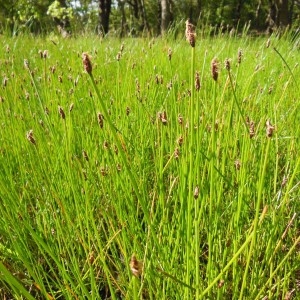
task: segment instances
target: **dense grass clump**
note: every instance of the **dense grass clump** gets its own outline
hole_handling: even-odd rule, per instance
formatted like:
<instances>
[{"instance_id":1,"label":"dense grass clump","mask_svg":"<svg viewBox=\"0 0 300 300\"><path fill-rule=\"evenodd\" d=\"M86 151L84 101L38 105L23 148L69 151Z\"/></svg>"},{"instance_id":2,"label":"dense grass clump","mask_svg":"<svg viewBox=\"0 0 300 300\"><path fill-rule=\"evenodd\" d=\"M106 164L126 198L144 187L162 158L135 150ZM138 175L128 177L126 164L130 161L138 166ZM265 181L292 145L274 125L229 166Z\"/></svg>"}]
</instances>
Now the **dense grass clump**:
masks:
<instances>
[{"instance_id":1,"label":"dense grass clump","mask_svg":"<svg viewBox=\"0 0 300 300\"><path fill-rule=\"evenodd\" d=\"M197 38L195 48L185 41L136 39L132 40L102 39L87 37L72 39L43 39L27 37L1 38L0 59L2 83L0 90L0 206L2 214L0 221L0 298L33 299L297 299L300 295L300 190L300 156L299 47L299 41L273 35L269 38L234 37L226 36Z\"/></svg>"}]
</instances>

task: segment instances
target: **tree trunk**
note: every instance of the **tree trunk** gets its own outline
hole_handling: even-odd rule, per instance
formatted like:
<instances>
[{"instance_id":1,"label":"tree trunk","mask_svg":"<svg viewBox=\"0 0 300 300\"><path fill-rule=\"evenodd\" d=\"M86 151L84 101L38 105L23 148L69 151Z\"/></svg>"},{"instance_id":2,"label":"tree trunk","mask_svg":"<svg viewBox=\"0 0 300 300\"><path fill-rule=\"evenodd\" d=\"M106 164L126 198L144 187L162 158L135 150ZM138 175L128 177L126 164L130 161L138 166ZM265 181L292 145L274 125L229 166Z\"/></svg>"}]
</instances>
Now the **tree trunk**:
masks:
<instances>
[{"instance_id":1,"label":"tree trunk","mask_svg":"<svg viewBox=\"0 0 300 300\"><path fill-rule=\"evenodd\" d=\"M277 26L281 26L284 27L289 25L289 11L288 0L275 0L275 3L277 7L277 17L276 22Z\"/></svg>"},{"instance_id":2,"label":"tree trunk","mask_svg":"<svg viewBox=\"0 0 300 300\"><path fill-rule=\"evenodd\" d=\"M289 24L292 24L293 20L294 8L295 0L292 0L292 1L289 12Z\"/></svg>"},{"instance_id":3,"label":"tree trunk","mask_svg":"<svg viewBox=\"0 0 300 300\"><path fill-rule=\"evenodd\" d=\"M111 10L111 0L99 0L99 31L105 34L107 34L109 30L109 18Z\"/></svg>"},{"instance_id":4,"label":"tree trunk","mask_svg":"<svg viewBox=\"0 0 300 300\"><path fill-rule=\"evenodd\" d=\"M290 20L289 9L288 0L269 0L269 13L268 18L269 32L272 32L273 28L276 27L285 27L289 25L290 24Z\"/></svg>"},{"instance_id":5,"label":"tree trunk","mask_svg":"<svg viewBox=\"0 0 300 300\"><path fill-rule=\"evenodd\" d=\"M241 13L243 5L243 0L238 0L236 4L236 6L234 14L233 24L236 29L238 25L241 18Z\"/></svg>"},{"instance_id":6,"label":"tree trunk","mask_svg":"<svg viewBox=\"0 0 300 300\"><path fill-rule=\"evenodd\" d=\"M157 29L157 34L160 35L161 33L161 22L162 24L161 19L162 14L161 7L161 0L156 0L157 2L157 8L158 6L157 15L157 22L156 24L157 26L156 31Z\"/></svg>"},{"instance_id":7,"label":"tree trunk","mask_svg":"<svg viewBox=\"0 0 300 300\"><path fill-rule=\"evenodd\" d=\"M118 6L121 13L121 26L120 37L122 38L124 36L125 32L129 31L128 30L127 22L126 18L125 9L125 1L123 0L118 0Z\"/></svg>"},{"instance_id":8,"label":"tree trunk","mask_svg":"<svg viewBox=\"0 0 300 300\"><path fill-rule=\"evenodd\" d=\"M196 25L198 22L202 8L202 0L189 0L188 5L189 8L188 13L188 17L191 23Z\"/></svg>"},{"instance_id":9,"label":"tree trunk","mask_svg":"<svg viewBox=\"0 0 300 300\"><path fill-rule=\"evenodd\" d=\"M170 0L161 0L161 34L164 35L167 31L170 25L171 21L171 13L170 4Z\"/></svg>"},{"instance_id":10,"label":"tree trunk","mask_svg":"<svg viewBox=\"0 0 300 300\"><path fill-rule=\"evenodd\" d=\"M269 0L269 13L267 19L268 32L271 33L272 33L276 23L277 15L277 8L273 0Z\"/></svg>"},{"instance_id":11,"label":"tree trunk","mask_svg":"<svg viewBox=\"0 0 300 300\"><path fill-rule=\"evenodd\" d=\"M127 2L132 8L134 13L134 17L138 20L141 20L142 23L140 28L139 29L140 31L144 31L146 28L149 32L150 30L150 29L146 16L146 12L145 7L144 0L135 0L131 1L127 0Z\"/></svg>"},{"instance_id":12,"label":"tree trunk","mask_svg":"<svg viewBox=\"0 0 300 300\"><path fill-rule=\"evenodd\" d=\"M145 29L149 32L150 32L150 28L147 18L146 13L144 0L141 0L140 4L141 6L142 24L143 22L143 30Z\"/></svg>"}]
</instances>

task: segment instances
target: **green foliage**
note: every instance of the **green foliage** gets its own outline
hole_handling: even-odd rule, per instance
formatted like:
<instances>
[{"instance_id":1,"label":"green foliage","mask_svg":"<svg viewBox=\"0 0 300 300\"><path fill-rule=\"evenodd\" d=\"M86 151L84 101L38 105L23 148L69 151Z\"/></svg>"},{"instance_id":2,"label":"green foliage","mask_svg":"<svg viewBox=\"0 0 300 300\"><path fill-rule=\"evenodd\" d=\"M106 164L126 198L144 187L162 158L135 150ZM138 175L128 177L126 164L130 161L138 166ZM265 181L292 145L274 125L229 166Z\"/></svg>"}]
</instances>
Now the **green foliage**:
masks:
<instances>
[{"instance_id":1,"label":"green foliage","mask_svg":"<svg viewBox=\"0 0 300 300\"><path fill-rule=\"evenodd\" d=\"M67 24L68 30L72 30L74 34L79 34L83 32L95 32L99 24L99 1L95 0L79 0L75 1L65 0L45 0L29 1L25 0L11 1L0 0L0 27L1 31L15 34L24 31L35 33L47 32L51 32L56 29L57 21ZM211 26L213 32L215 28L221 28L225 31L234 28L242 31L246 24L250 24L250 29L260 32L264 31L269 27L270 23L269 17L270 13L270 1L234 0L228 0L216 1L208 0L204 1L196 0L173 0L171 3L171 15L172 23L170 27L171 32L179 23L188 18L200 28ZM160 34L161 20L161 16L160 1L139 0L129 1L126 0L122 1L113 1L110 17L110 34L128 36L143 36L147 35L156 36ZM288 23L293 27L297 29L299 26L300 7L293 1L288 1L289 17ZM123 13L121 7L125 7Z\"/></svg>"},{"instance_id":2,"label":"green foliage","mask_svg":"<svg viewBox=\"0 0 300 300\"><path fill-rule=\"evenodd\" d=\"M47 14L51 16L52 18L56 18L60 20L71 19L73 18L73 11L71 7L62 7L60 2L57 0L55 0L48 8Z\"/></svg>"}]
</instances>

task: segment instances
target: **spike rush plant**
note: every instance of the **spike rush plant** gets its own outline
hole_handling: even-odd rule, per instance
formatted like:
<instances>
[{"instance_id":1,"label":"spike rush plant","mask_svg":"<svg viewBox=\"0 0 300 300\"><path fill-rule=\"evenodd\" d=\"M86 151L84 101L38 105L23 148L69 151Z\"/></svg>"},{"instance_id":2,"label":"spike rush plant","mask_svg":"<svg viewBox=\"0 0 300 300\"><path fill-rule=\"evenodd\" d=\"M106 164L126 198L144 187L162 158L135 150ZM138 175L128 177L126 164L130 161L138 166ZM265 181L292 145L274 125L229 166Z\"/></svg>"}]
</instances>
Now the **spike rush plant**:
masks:
<instances>
[{"instance_id":1,"label":"spike rush plant","mask_svg":"<svg viewBox=\"0 0 300 300\"><path fill-rule=\"evenodd\" d=\"M0 96L0 292L0 299L185 299L299 299L299 227L300 196L299 183L300 162L299 117L299 39L288 34L256 37L220 31L214 35L209 28L179 23L186 38L174 40L175 34L159 39L115 39L111 37L82 36L78 38L32 37L21 34L10 38L1 35L0 60L1 73Z\"/></svg>"}]
</instances>

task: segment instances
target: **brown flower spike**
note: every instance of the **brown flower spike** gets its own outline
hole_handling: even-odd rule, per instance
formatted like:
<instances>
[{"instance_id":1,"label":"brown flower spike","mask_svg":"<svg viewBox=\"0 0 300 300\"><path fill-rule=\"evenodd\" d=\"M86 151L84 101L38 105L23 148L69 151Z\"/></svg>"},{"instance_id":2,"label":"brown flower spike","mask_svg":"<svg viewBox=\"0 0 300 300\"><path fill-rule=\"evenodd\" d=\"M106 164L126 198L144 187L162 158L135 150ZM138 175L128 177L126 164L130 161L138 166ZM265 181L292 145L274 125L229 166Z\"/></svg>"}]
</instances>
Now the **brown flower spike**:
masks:
<instances>
[{"instance_id":1,"label":"brown flower spike","mask_svg":"<svg viewBox=\"0 0 300 300\"><path fill-rule=\"evenodd\" d=\"M189 42L192 47L195 47L196 38L195 27L190 21L191 20L187 20L186 23L186 30L185 32L187 41Z\"/></svg>"},{"instance_id":2,"label":"brown flower spike","mask_svg":"<svg viewBox=\"0 0 300 300\"><path fill-rule=\"evenodd\" d=\"M215 81L217 81L219 72L218 67L218 62L216 58L214 58L211 63L211 70L212 76Z\"/></svg>"},{"instance_id":3,"label":"brown flower spike","mask_svg":"<svg viewBox=\"0 0 300 300\"><path fill-rule=\"evenodd\" d=\"M33 135L33 130L29 130L26 135L27 140L31 143L35 145L36 143L36 141Z\"/></svg>"},{"instance_id":4,"label":"brown flower spike","mask_svg":"<svg viewBox=\"0 0 300 300\"><path fill-rule=\"evenodd\" d=\"M137 259L135 255L133 254L130 261L130 267L132 274L136 277L140 277L142 273L143 267L143 263L138 260Z\"/></svg>"},{"instance_id":5,"label":"brown flower spike","mask_svg":"<svg viewBox=\"0 0 300 300\"><path fill-rule=\"evenodd\" d=\"M198 91L199 91L201 86L200 83L200 76L198 71L196 71L195 80L195 90Z\"/></svg>"},{"instance_id":6,"label":"brown flower spike","mask_svg":"<svg viewBox=\"0 0 300 300\"><path fill-rule=\"evenodd\" d=\"M65 113L62 107L60 106L58 106L58 110L59 114L62 119L65 119Z\"/></svg>"},{"instance_id":7,"label":"brown flower spike","mask_svg":"<svg viewBox=\"0 0 300 300\"><path fill-rule=\"evenodd\" d=\"M237 60L238 64L241 64L242 58L242 54L243 56L242 51L240 48L238 51L238 59Z\"/></svg>"},{"instance_id":8,"label":"brown flower spike","mask_svg":"<svg viewBox=\"0 0 300 300\"><path fill-rule=\"evenodd\" d=\"M93 73L92 72L92 66L89 55L85 52L83 53L82 54L82 60L84 68L85 71L89 74Z\"/></svg>"},{"instance_id":9,"label":"brown flower spike","mask_svg":"<svg viewBox=\"0 0 300 300\"><path fill-rule=\"evenodd\" d=\"M104 118L104 116L99 112L97 115L98 125L99 123L100 128L103 128Z\"/></svg>"},{"instance_id":10,"label":"brown flower spike","mask_svg":"<svg viewBox=\"0 0 300 300\"><path fill-rule=\"evenodd\" d=\"M275 129L275 127L271 124L270 120L267 120L266 123L266 133L267 137L270 137L268 138L272 137L273 133L273 132Z\"/></svg>"},{"instance_id":11,"label":"brown flower spike","mask_svg":"<svg viewBox=\"0 0 300 300\"><path fill-rule=\"evenodd\" d=\"M170 47L168 50L168 59L171 60L172 56L172 50Z\"/></svg>"}]
</instances>

